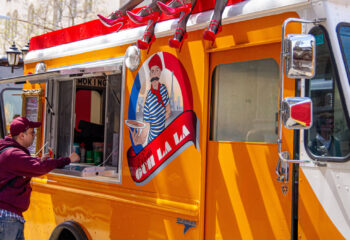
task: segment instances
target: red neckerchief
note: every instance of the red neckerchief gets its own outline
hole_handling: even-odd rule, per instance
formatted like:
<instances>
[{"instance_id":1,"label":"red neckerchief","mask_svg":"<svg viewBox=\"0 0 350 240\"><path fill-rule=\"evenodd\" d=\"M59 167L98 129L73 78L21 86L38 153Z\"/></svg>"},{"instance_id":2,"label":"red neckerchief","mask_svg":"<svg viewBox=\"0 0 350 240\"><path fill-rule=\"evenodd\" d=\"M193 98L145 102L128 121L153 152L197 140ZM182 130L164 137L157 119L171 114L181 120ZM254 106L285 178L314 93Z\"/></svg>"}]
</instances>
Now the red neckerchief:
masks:
<instances>
[{"instance_id":1,"label":"red neckerchief","mask_svg":"<svg viewBox=\"0 0 350 240\"><path fill-rule=\"evenodd\" d=\"M151 88L151 92L157 97L158 101L158 103L161 103L164 108L165 106L162 99L160 92L160 86L161 86L159 82L158 83L158 88L157 90L153 89L152 85Z\"/></svg>"}]
</instances>

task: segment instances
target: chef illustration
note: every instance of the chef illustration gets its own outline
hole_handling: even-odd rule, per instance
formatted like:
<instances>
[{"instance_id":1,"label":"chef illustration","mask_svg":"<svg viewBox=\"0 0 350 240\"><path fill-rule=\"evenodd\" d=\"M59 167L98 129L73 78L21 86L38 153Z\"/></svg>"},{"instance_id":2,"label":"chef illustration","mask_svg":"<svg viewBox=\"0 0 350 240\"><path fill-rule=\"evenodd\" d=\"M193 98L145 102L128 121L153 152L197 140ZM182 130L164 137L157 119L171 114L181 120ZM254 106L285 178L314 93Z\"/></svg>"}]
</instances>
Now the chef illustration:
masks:
<instances>
[{"instance_id":1,"label":"chef illustration","mask_svg":"<svg viewBox=\"0 0 350 240\"><path fill-rule=\"evenodd\" d=\"M147 144L157 137L165 128L165 121L170 117L171 111L169 101L169 95L167 89L165 85L160 83L160 79L161 73L163 69L161 60L158 54L155 54L151 59L148 64L150 72L150 79L151 85L150 89L147 93L145 101L144 110L144 116L143 121L145 125L141 132L134 130L130 130L133 141L135 146L144 144L147 137Z\"/></svg>"}]
</instances>

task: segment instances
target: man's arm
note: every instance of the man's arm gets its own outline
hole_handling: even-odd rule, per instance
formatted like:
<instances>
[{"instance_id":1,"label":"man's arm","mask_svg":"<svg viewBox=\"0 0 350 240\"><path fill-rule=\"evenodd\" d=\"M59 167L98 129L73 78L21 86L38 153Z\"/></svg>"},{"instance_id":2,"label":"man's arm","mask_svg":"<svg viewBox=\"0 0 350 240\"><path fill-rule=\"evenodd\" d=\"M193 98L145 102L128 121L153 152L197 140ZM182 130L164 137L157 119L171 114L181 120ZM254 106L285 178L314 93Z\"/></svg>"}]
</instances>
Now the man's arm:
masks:
<instances>
[{"instance_id":1,"label":"man's arm","mask_svg":"<svg viewBox=\"0 0 350 240\"><path fill-rule=\"evenodd\" d=\"M23 176L34 177L43 175L49 172L54 169L63 167L71 162L70 158L62 158L49 160L45 161L41 161L41 159L36 157L32 157L28 155L24 152L20 150L14 150L8 153L7 160L3 162L6 169L16 175ZM74 160L76 160L75 158L71 158Z\"/></svg>"}]
</instances>

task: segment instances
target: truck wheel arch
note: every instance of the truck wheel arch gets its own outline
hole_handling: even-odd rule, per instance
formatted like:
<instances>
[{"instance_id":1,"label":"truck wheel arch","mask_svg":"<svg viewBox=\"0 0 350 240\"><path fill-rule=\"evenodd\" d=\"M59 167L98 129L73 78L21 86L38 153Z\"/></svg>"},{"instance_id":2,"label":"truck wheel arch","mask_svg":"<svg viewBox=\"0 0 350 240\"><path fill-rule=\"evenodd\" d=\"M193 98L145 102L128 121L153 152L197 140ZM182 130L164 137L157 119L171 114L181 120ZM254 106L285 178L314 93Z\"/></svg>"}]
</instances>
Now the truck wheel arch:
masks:
<instances>
[{"instance_id":1,"label":"truck wheel arch","mask_svg":"<svg viewBox=\"0 0 350 240\"><path fill-rule=\"evenodd\" d=\"M62 223L57 226L56 227L51 234L49 240L87 240L89 239L86 234L82 227L77 222L73 221L67 221Z\"/></svg>"}]
</instances>

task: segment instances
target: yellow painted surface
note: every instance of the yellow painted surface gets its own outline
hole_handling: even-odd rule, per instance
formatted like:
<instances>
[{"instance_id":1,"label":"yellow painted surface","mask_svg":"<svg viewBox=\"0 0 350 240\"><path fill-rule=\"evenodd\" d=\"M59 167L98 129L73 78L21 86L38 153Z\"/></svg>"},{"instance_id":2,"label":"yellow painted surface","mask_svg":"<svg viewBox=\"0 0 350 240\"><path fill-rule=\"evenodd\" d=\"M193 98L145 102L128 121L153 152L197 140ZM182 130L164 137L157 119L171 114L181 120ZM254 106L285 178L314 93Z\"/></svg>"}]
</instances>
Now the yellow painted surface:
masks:
<instances>
[{"instance_id":1,"label":"yellow painted surface","mask_svg":"<svg viewBox=\"0 0 350 240\"><path fill-rule=\"evenodd\" d=\"M24 214L28 220L25 231L26 239L48 239L55 226L67 220L74 220L82 226L90 239L241 239L290 239L291 189L285 197L281 192L281 184L276 181L277 143L236 143L208 141L210 78L212 70L218 63L258 59L272 57L279 63L281 28L283 20L297 15L288 13L224 26L214 46L202 41L202 30L190 33L180 52L168 47L168 37L156 39L148 54L142 50L141 64L154 53L162 51L176 55L185 68L189 77L193 95L194 109L199 121L199 150L192 145L171 162L146 185L138 186L132 181L127 161L126 152L131 145L127 126L124 125L122 170L122 184L107 183L59 175L48 175L48 179L55 182L34 181L30 209ZM301 186L301 194L307 197L307 203L300 205L300 223L303 238L313 239L325 232L331 232L335 240L340 235L317 203L313 207L309 199L318 202L310 187ZM123 56L128 45L79 54L46 61L47 67L51 68ZM138 70L133 72L126 70L124 119L128 119L129 96ZM292 152L293 132L289 130L284 130L283 149ZM197 226L191 229L184 235L184 225L176 223L178 217L196 222ZM287 79L285 85L285 96L294 96L294 80ZM303 217L314 217L321 214L325 224L319 225ZM33 71L36 63L26 65L25 72ZM299 30L293 25L292 30Z\"/></svg>"},{"instance_id":2,"label":"yellow painted surface","mask_svg":"<svg viewBox=\"0 0 350 240\"><path fill-rule=\"evenodd\" d=\"M49 175L49 179L57 181L57 183L42 184L37 182L33 183L35 192L32 196L32 205L26 215L30 217L27 225L28 229L40 225L40 218L36 219L34 211L36 203L44 194L46 200L40 204L53 209L54 221L48 226L46 231L37 230L42 233L43 239L48 239L47 233L53 231L54 226L67 220L73 220L79 222L86 230L91 239L202 239L204 218L200 211L203 207L204 199L202 188L205 179L203 175L206 153L206 129L205 122L207 110L203 103L206 99L207 91L204 81L194 81L194 79L204 79L207 75L205 64L207 57L200 39L203 32L199 31L190 35L187 43L183 47L180 53L168 46L168 38L158 39L148 54L142 50L142 62L156 52L161 51L169 52L178 57L184 66L191 81L191 85L195 112L199 120L200 126L199 140L200 150L191 145L175 159L171 162L147 184L141 187L136 185L131 178L127 160L126 153L131 145L127 126L124 125L122 176L122 185L117 184L97 182L63 176ZM79 57L70 57L51 60L47 62L49 68L80 63L87 60L91 61L124 55L125 47L109 49L98 53L89 53L83 54ZM131 72L127 70L126 74L125 99L125 108L124 117L128 120L128 108L130 94L137 71ZM196 222L197 227L190 229L184 236L184 225L175 222L180 218ZM26 230L27 239L36 239L35 235ZM26 71L31 71L32 64ZM91 59L93 55L96 59Z\"/></svg>"},{"instance_id":3,"label":"yellow painted surface","mask_svg":"<svg viewBox=\"0 0 350 240\"><path fill-rule=\"evenodd\" d=\"M30 210L26 212L25 216L28 220L26 230L26 237L29 239L48 239L49 234L53 231L54 227L60 223L69 220L73 220L80 223L85 229L90 239L181 239L183 235L183 227L175 222L178 217L185 216L193 221L197 220L198 206L195 202L188 202L178 199L174 200L157 197L156 195L145 192L138 192L118 187L114 184L103 184L103 183L84 180L80 181L73 180L68 177L50 176L51 180L57 181L57 183L47 183L49 184L34 183L32 202ZM196 239L197 231L189 231L186 235L186 239Z\"/></svg>"},{"instance_id":4,"label":"yellow painted surface","mask_svg":"<svg viewBox=\"0 0 350 240\"><path fill-rule=\"evenodd\" d=\"M290 194L285 197L281 192L280 185L275 179L275 174L273 170L276 168L277 157L273 157L277 151L277 144L240 143L209 142L208 147L208 158L211 159L208 163L208 170L206 226L206 239L287 239L290 234Z\"/></svg>"},{"instance_id":5,"label":"yellow painted surface","mask_svg":"<svg viewBox=\"0 0 350 240\"><path fill-rule=\"evenodd\" d=\"M25 236L30 239L46 239L51 233L57 224L55 217L55 213L53 207L52 200L52 196L50 193L46 193L41 191L33 191L32 194L31 199L30 211L25 212L24 216L27 221L25 225Z\"/></svg>"},{"instance_id":6,"label":"yellow painted surface","mask_svg":"<svg viewBox=\"0 0 350 240\"><path fill-rule=\"evenodd\" d=\"M281 191L281 184L276 181L275 169L278 160L277 143L249 143L208 141L206 209L205 233L206 239L288 239L290 235L291 194L284 196ZM237 46L233 38L231 44L226 40L223 44L225 52L211 50L210 67L210 73L219 64L272 58L279 64L280 48L280 42L276 43L275 39L281 39L281 26L283 18L279 16L269 17L256 21L252 20L241 24L232 27L239 32L240 39L246 39L238 41L244 43L244 47ZM285 150L292 151L292 131L284 131ZM287 83L285 87L291 89L285 93L293 96L294 86ZM269 34L264 34L264 26Z\"/></svg>"}]
</instances>

